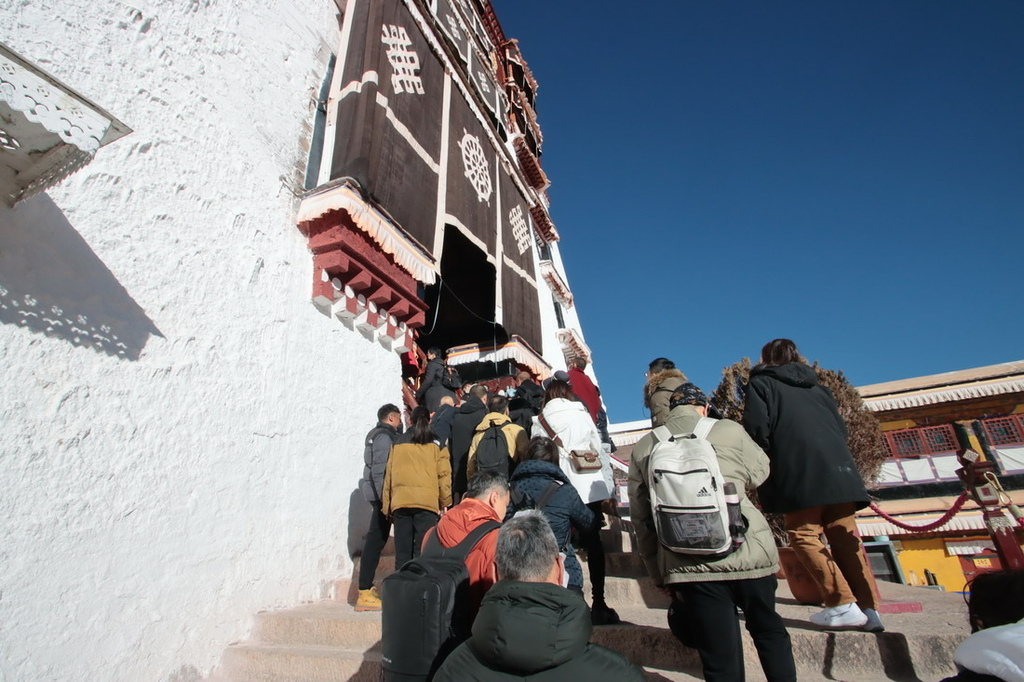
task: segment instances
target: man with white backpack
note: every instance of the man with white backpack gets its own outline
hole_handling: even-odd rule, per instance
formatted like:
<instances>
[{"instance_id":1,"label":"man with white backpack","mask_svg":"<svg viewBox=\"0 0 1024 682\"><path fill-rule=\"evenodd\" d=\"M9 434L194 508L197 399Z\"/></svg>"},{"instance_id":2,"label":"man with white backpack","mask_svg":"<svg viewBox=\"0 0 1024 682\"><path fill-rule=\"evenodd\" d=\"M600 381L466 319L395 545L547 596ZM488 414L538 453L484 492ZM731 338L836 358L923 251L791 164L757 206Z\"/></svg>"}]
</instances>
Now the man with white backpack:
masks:
<instances>
[{"instance_id":1,"label":"man with white backpack","mask_svg":"<svg viewBox=\"0 0 1024 682\"><path fill-rule=\"evenodd\" d=\"M769 474L769 459L737 422L708 418L708 399L697 386L686 382L672 392L667 422L642 438L633 449L629 474L630 511L642 559L656 585L670 591L673 601L668 618L673 633L687 646L699 650L706 682L733 682L744 679L743 648L736 608L741 608L768 682L794 682L796 677L790 638L775 608L777 550L766 520L746 497L746 490L762 483Z\"/></svg>"}]
</instances>

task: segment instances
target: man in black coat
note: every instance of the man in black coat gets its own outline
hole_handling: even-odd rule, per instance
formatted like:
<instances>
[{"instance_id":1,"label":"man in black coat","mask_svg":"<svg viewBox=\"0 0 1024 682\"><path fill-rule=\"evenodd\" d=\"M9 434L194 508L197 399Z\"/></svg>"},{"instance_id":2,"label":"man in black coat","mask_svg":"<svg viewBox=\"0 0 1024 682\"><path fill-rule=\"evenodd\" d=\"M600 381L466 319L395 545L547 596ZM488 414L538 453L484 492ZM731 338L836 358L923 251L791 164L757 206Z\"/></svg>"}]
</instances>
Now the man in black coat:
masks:
<instances>
[{"instance_id":1,"label":"man in black coat","mask_svg":"<svg viewBox=\"0 0 1024 682\"><path fill-rule=\"evenodd\" d=\"M869 497L847 444L847 430L832 393L819 383L815 370L805 363L792 340L779 338L763 346L760 363L752 369L746 393L743 423L753 440L763 448L771 460L771 474L758 490L763 510L784 514L784 524L791 547L811 574L824 597L825 609L810 617L811 622L826 628L862 627L876 633L884 629L877 611L878 594L873 575L863 553L855 521L855 511L868 506ZM822 533L828 538L828 548L821 541Z\"/></svg>"},{"instance_id":2,"label":"man in black coat","mask_svg":"<svg viewBox=\"0 0 1024 682\"><path fill-rule=\"evenodd\" d=\"M443 350L436 348L432 348L427 351L428 363L423 376L420 387L417 391L415 396L418 403L432 412L436 411L442 397L446 395L454 397L454 392L444 385L447 370Z\"/></svg>"},{"instance_id":3,"label":"man in black coat","mask_svg":"<svg viewBox=\"0 0 1024 682\"><path fill-rule=\"evenodd\" d=\"M441 447L449 447L453 421L456 413L455 400L452 396L445 395L441 397L437 410L432 415L430 422L431 429L437 438L437 441Z\"/></svg>"},{"instance_id":4,"label":"man in black coat","mask_svg":"<svg viewBox=\"0 0 1024 682\"><path fill-rule=\"evenodd\" d=\"M544 390L531 380L531 376L527 371L522 371L516 377L517 386L509 402L509 416L513 422L524 428L528 437L532 435L533 418L540 413L543 405Z\"/></svg>"},{"instance_id":5,"label":"man in black coat","mask_svg":"<svg viewBox=\"0 0 1024 682\"><path fill-rule=\"evenodd\" d=\"M468 397L455 414L452 421L449 449L452 463L453 491L460 496L466 492L467 480L466 470L468 453L476 428L487 414L486 402L488 397L486 386L476 385L470 389Z\"/></svg>"},{"instance_id":6,"label":"man in black coat","mask_svg":"<svg viewBox=\"0 0 1024 682\"><path fill-rule=\"evenodd\" d=\"M517 386L514 397L523 399L528 404L534 415L539 414L543 406L543 402L544 390L536 383L532 381L532 376L529 372L523 371L516 376Z\"/></svg>"}]
</instances>

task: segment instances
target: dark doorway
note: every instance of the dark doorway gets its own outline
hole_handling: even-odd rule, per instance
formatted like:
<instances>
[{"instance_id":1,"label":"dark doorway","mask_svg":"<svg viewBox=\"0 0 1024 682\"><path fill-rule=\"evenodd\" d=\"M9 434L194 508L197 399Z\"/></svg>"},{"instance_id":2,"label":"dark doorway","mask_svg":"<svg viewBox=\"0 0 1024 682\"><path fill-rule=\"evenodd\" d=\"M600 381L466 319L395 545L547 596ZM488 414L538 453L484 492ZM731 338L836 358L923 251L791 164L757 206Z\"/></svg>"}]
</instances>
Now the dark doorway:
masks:
<instances>
[{"instance_id":1,"label":"dark doorway","mask_svg":"<svg viewBox=\"0 0 1024 682\"><path fill-rule=\"evenodd\" d=\"M496 294L496 269L487 259L484 252L453 226L445 226L440 281L425 288L424 299L430 306L426 316L427 322L417 344L423 349L434 347L445 349L468 343L487 345L506 342L508 338L501 326L494 323Z\"/></svg>"}]
</instances>

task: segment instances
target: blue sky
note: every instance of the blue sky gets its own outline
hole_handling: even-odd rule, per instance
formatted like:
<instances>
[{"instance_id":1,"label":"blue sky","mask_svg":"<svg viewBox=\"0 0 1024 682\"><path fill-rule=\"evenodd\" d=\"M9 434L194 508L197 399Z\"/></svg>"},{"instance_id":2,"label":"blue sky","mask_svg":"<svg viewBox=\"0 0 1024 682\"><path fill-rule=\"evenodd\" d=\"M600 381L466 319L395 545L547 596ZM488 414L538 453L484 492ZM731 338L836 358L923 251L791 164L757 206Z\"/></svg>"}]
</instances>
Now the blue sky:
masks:
<instances>
[{"instance_id":1,"label":"blue sky","mask_svg":"<svg viewBox=\"0 0 1024 682\"><path fill-rule=\"evenodd\" d=\"M492 0L507 37L516 38L539 83L538 114L545 138L542 162L550 178L551 215L562 236L563 257L612 422L642 419L641 388L648 361L665 355L710 393L725 367L779 336L793 337L804 353L861 385L1024 358L1021 306L1024 204L1024 3L1017 1L866 0L861 2L688 0L640 3Z\"/></svg>"}]
</instances>

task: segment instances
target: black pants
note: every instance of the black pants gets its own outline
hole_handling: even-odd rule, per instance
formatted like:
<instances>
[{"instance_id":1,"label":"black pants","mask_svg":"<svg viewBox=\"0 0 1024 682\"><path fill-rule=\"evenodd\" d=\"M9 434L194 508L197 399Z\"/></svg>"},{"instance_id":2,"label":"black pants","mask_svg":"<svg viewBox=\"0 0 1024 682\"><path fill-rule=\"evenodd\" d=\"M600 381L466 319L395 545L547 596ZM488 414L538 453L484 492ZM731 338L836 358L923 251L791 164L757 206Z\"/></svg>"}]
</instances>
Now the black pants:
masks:
<instances>
[{"instance_id":1,"label":"black pants","mask_svg":"<svg viewBox=\"0 0 1024 682\"><path fill-rule=\"evenodd\" d=\"M592 590L593 605L603 605L605 601L605 588L606 566L605 555L600 532L603 522L602 502L598 501L586 505L594 514L594 521L590 529L582 537L587 553L587 560Z\"/></svg>"},{"instance_id":2,"label":"black pants","mask_svg":"<svg viewBox=\"0 0 1024 682\"><path fill-rule=\"evenodd\" d=\"M768 576L756 579L681 583L672 584L673 603L669 613L669 625L675 635L686 645L697 649L701 659L706 682L744 682L743 648L736 607L743 609L747 630L752 636L767 682L793 682L797 679L789 634L775 608L776 577Z\"/></svg>"},{"instance_id":3,"label":"black pants","mask_svg":"<svg viewBox=\"0 0 1024 682\"><path fill-rule=\"evenodd\" d=\"M372 510L370 517L370 525L364 540L364 545L361 557L358 585L359 590L370 589L373 585L374 578L379 561L381 553L390 535L391 529L391 523L381 512L382 507L380 502L371 503Z\"/></svg>"},{"instance_id":4,"label":"black pants","mask_svg":"<svg viewBox=\"0 0 1024 682\"><path fill-rule=\"evenodd\" d=\"M419 556L423 539L427 531L437 525L439 518L438 513L416 508L401 508L394 511L393 516L395 531L395 541L396 571L408 561Z\"/></svg>"}]
</instances>

